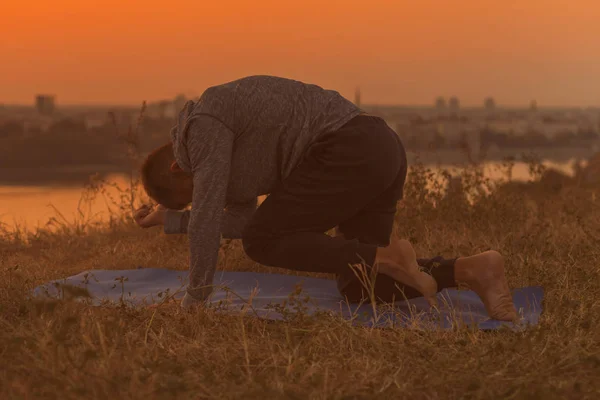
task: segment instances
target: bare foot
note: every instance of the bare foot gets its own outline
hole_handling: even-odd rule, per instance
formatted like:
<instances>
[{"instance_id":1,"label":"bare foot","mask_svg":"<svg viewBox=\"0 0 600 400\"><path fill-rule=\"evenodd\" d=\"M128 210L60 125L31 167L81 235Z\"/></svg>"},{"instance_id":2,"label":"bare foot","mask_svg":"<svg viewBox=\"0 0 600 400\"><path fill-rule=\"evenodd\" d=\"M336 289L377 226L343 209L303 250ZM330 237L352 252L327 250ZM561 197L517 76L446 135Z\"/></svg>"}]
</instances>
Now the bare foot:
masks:
<instances>
[{"instance_id":1,"label":"bare foot","mask_svg":"<svg viewBox=\"0 0 600 400\"><path fill-rule=\"evenodd\" d=\"M437 283L432 276L422 271L417 264L416 255L413 246L407 240L392 238L389 246L382 248L378 248L377 254L375 262L379 269L379 272L384 274L403 284L411 287L419 291L427 300L432 306L436 306Z\"/></svg>"},{"instance_id":2,"label":"bare foot","mask_svg":"<svg viewBox=\"0 0 600 400\"><path fill-rule=\"evenodd\" d=\"M479 296L483 302L490 317L494 319L505 321L513 321L517 319L517 315L506 279L504 267L504 260L500 253L493 251L488 251L469 257L459 258L455 264L455 281L465 284Z\"/></svg>"}]
</instances>

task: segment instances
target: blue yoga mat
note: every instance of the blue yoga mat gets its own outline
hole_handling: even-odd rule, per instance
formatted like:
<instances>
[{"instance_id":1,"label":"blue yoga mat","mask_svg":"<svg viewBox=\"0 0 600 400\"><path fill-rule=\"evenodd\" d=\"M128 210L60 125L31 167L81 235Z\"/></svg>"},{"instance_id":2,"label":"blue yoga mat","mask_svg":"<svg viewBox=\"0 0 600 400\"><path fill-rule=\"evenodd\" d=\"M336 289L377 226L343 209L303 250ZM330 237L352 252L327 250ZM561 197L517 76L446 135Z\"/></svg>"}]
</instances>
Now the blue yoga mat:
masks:
<instances>
[{"instance_id":1,"label":"blue yoga mat","mask_svg":"<svg viewBox=\"0 0 600 400\"><path fill-rule=\"evenodd\" d=\"M473 291L446 289L438 294L439 310L432 310L424 298L417 298L398 303L393 307L352 304L347 304L337 290L335 281L323 279L275 274L217 271L213 284L218 287L211 296L209 305L230 312L244 312L254 314L258 317L277 320L284 319L299 312L308 315L322 314L339 315L357 325L373 327L401 327L431 330L436 329L452 329L464 325L483 330L494 330L504 326L513 330L522 330L528 326L537 324L542 310L543 288L539 287L520 288L513 290L513 299L521 320L517 324L489 319L483 304ZM126 270L90 270L70 277L45 284L34 289L34 297L60 298L64 292L61 285L67 285L86 288L92 297L90 301L94 306L109 303L124 303L131 306L138 306L159 303L170 295L177 299L182 298L187 279L187 272L167 269L139 268Z\"/></svg>"}]
</instances>

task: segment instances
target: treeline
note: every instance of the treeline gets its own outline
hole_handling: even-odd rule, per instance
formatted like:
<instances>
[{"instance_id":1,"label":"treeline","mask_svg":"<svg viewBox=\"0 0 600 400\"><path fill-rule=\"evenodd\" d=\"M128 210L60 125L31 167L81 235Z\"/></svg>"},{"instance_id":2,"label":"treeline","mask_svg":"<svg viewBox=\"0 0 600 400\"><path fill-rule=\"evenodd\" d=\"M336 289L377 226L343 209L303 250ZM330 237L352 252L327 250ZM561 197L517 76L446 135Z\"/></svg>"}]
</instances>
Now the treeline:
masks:
<instances>
[{"instance_id":1,"label":"treeline","mask_svg":"<svg viewBox=\"0 0 600 400\"><path fill-rule=\"evenodd\" d=\"M592 131L580 130L576 132L562 132L550 137L540 132L532 132L522 135L508 134L487 129L483 129L477 133L480 137L474 137L473 134L469 135L465 133L458 137L450 140L437 132L429 134L416 134L402 135L407 149L416 150L447 149L459 149L468 146L472 147L474 143L478 143L482 150L494 147L505 149L540 148L580 148L589 146L600 141L600 137L596 132Z\"/></svg>"},{"instance_id":2,"label":"treeline","mask_svg":"<svg viewBox=\"0 0 600 400\"><path fill-rule=\"evenodd\" d=\"M83 121L65 118L57 121L52 124L44 131L35 128L25 130L24 124L17 121L10 121L0 125L0 164L6 168L35 167L61 167L75 165L128 165L127 152L127 145L131 142L128 136L129 126L113 124L109 121L102 125L88 129ZM174 121L165 118L161 119L145 117L138 129L138 140L136 144L138 152L145 153L169 140L169 133Z\"/></svg>"},{"instance_id":3,"label":"treeline","mask_svg":"<svg viewBox=\"0 0 600 400\"><path fill-rule=\"evenodd\" d=\"M28 127L21 121L10 121L0 124L0 166L8 168L33 167L50 167L76 165L129 165L126 148L132 141L126 136L130 127L108 119L104 124L88 128L82 120L65 118L56 121L43 131L38 127ZM409 129L401 134L407 148L413 150L448 149L458 149L477 144L483 150L493 147L504 149L568 147L584 147L589 146L600 139L596 132L583 130L559 133L551 138L540 132L531 131L523 135L508 134L487 128L478 132L479 137L465 134L449 139L438 132L419 131L413 132ZM159 118L144 116L138 129L139 135L135 145L139 153L144 154L169 141L169 132L175 122L173 118Z\"/></svg>"},{"instance_id":4,"label":"treeline","mask_svg":"<svg viewBox=\"0 0 600 400\"><path fill-rule=\"evenodd\" d=\"M568 131L559 133L551 137L549 137L540 132L532 131L522 135L517 135L500 132L496 132L488 129L485 129L480 132L480 138L481 146L485 148L494 145L500 148L515 148L534 147L538 148L549 147L583 147L588 145L592 142L600 140L599 136L595 131L581 129L576 132Z\"/></svg>"}]
</instances>

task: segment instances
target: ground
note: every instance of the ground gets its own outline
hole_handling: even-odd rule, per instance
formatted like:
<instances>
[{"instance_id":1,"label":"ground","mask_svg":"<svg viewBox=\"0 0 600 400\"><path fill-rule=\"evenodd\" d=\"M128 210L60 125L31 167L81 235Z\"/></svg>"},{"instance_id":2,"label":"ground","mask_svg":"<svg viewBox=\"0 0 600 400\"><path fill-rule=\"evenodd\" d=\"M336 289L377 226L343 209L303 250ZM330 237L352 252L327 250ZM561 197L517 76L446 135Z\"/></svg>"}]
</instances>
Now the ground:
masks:
<instances>
[{"instance_id":1,"label":"ground","mask_svg":"<svg viewBox=\"0 0 600 400\"><path fill-rule=\"evenodd\" d=\"M160 229L141 230L117 211L111 223L87 224L84 216L76 221L53 221L54 229L30 233L7 228L0 239L0 399L109 398L132 399L172 398L353 399L371 398L410 399L600 398L600 189L570 186L547 191L539 184L507 186L499 191L473 167L465 169L461 189L445 196L426 169L413 167L405 195L397 214L397 234L413 241L418 255L466 255L489 249L499 250L505 257L510 286L542 285L547 290L540 325L519 333L503 331L487 333L465 329L435 332L404 329L375 329L351 327L347 322L331 318L306 318L284 322L267 322L248 316L229 316L201 309L189 314L172 305L136 310L118 307L90 307L75 301L41 302L27 299L28 290L44 282L94 268L164 267L184 270L187 264L187 237L163 235ZM238 241L223 242L220 260L221 269L274 271L247 260Z\"/></svg>"}]
</instances>

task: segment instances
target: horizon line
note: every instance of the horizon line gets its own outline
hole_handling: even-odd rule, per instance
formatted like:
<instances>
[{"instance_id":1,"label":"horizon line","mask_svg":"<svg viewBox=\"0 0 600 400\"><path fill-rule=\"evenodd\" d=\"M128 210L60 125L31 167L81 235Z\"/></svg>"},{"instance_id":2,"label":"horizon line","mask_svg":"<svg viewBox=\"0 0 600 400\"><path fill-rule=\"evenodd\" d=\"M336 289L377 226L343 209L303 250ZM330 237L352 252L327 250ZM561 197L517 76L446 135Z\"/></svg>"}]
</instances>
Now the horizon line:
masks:
<instances>
[{"instance_id":1,"label":"horizon line","mask_svg":"<svg viewBox=\"0 0 600 400\"><path fill-rule=\"evenodd\" d=\"M68 108L81 107L106 108L142 108L143 101L138 104L126 103L94 103L90 102L74 103L56 103L56 108L59 109L62 107ZM436 108L434 103L430 104L416 103L364 103L358 107L372 107L395 108ZM537 109L591 109L600 110L600 105L540 105L538 102ZM529 104L496 104L495 109L499 110L506 109L528 109L532 106ZM0 109L3 107L24 107L35 108L35 103L4 103L0 102ZM459 109L486 109L483 104L476 105L472 104L461 104ZM156 100L154 101L146 101L147 106L155 104L162 101L173 101L171 100Z\"/></svg>"}]
</instances>

